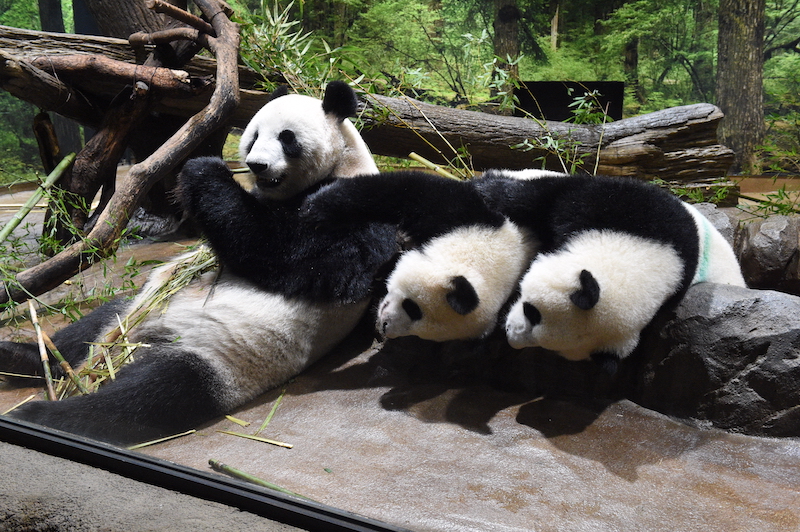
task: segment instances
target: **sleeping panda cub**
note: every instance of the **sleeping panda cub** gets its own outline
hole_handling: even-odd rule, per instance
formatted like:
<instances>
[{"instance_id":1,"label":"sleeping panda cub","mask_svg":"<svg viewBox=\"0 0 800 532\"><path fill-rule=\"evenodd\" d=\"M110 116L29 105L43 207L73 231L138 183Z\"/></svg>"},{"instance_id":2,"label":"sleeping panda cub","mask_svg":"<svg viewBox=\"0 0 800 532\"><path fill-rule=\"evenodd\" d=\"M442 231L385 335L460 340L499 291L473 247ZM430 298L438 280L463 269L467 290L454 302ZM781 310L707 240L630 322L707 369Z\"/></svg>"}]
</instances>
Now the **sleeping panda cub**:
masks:
<instances>
[{"instance_id":1,"label":"sleeping panda cub","mask_svg":"<svg viewBox=\"0 0 800 532\"><path fill-rule=\"evenodd\" d=\"M613 374L619 360L631 354L638 345L640 334L660 310L676 305L691 285L702 281L746 286L732 248L720 233L695 209L658 187L632 179L581 176L542 176L528 181L506 171L492 171L475 183L489 205L535 233L541 243L540 252L520 282L520 295L507 316L505 327L510 346L517 348L538 346L555 351L570 360L594 359Z\"/></svg>"},{"instance_id":2,"label":"sleeping panda cub","mask_svg":"<svg viewBox=\"0 0 800 532\"><path fill-rule=\"evenodd\" d=\"M355 93L343 82L329 83L322 101L299 95L282 95L270 101L249 123L242 138L242 157L254 174L254 188L248 192L235 182L226 164L219 158L201 158L188 161L180 174L177 196L183 208L197 221L224 268L216 281L213 273L203 275L172 296L164 312L154 312L128 333L128 341L145 343L136 352L136 360L120 369L117 379L91 394L58 401L40 401L27 404L10 413L13 417L115 443L128 444L187 430L224 414L293 377L321 357L352 330L369 305L373 281L379 269L396 254L396 229L390 225L366 223L353 225L346 230L313 226L298 216L303 199L336 176L377 171L367 148L347 118L356 111ZM102 340L113 326L170 275L180 260L155 268L135 301L116 300L53 335L54 344L74 367L87 358L87 342ZM32 344L1 342L0 347L0 371L35 375L39 369L37 346Z\"/></svg>"},{"instance_id":3,"label":"sleeping panda cub","mask_svg":"<svg viewBox=\"0 0 800 532\"><path fill-rule=\"evenodd\" d=\"M537 243L530 233L488 207L470 182L448 179L422 172L405 171L340 180L305 199L304 216L319 223L345 227L351 223L379 222L397 224L406 237L410 237L413 245L401 255L386 283L386 294L379 303L376 328L385 337L415 336L432 341L466 340L484 338L494 330L499 316L536 251Z\"/></svg>"}]
</instances>

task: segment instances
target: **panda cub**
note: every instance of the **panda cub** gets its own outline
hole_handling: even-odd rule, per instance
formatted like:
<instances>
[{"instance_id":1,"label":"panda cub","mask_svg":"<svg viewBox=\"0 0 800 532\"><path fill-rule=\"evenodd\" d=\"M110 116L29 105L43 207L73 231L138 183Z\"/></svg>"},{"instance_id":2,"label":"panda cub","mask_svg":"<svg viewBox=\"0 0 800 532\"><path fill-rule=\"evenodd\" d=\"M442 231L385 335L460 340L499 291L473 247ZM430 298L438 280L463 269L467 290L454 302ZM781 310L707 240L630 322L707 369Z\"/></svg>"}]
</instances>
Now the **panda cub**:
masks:
<instances>
[{"instance_id":1,"label":"panda cub","mask_svg":"<svg viewBox=\"0 0 800 532\"><path fill-rule=\"evenodd\" d=\"M540 243L540 252L520 282L520 295L509 311L505 326L508 342L515 348L538 346L555 351L570 360L594 359L613 374L618 360L630 355L639 343L640 334L660 310L675 306L693 283L710 282L746 286L731 246L724 238L697 210L656 186L632 179L582 176L543 176L525 181L505 171L491 171L475 183L488 205L535 233Z\"/></svg>"},{"instance_id":2,"label":"panda cub","mask_svg":"<svg viewBox=\"0 0 800 532\"><path fill-rule=\"evenodd\" d=\"M424 172L405 171L340 180L305 199L304 216L324 224L342 226L352 223L380 222L396 224L412 242L412 247L401 255L386 283L386 294L378 304L376 328L386 338L412 336L438 341L478 339L485 337L495 330L498 317L535 253L537 244L529 232L488 207L470 182L447 179Z\"/></svg>"},{"instance_id":3,"label":"panda cub","mask_svg":"<svg viewBox=\"0 0 800 532\"><path fill-rule=\"evenodd\" d=\"M335 81L327 86L323 101L299 95L282 95L270 101L249 123L242 136L242 157L254 174L253 190L246 191L234 180L226 164L219 158L201 158L187 161L179 177L177 196L184 210L197 221L224 268L215 282L212 272L200 277L172 296L164 312L151 312L145 321L128 332L129 341L147 344L136 350L136 360L121 368L116 379L91 394L62 400L31 402L11 412L13 417L115 443L126 444L187 430L224 414L293 377L331 349L353 329L369 305L373 281L380 268L397 253L395 226L367 223L353 225L346 230L313 226L298 216L302 201L336 176L377 170L365 145L347 118L356 111L357 99L348 85ZM87 342L102 340L116 323L116 315L125 316L172 271L175 262L154 269L136 300L111 302L52 336L54 343L74 367L87 358ZM39 372L38 352L34 344L4 342L0 344L0 371L31 374Z\"/></svg>"}]
</instances>

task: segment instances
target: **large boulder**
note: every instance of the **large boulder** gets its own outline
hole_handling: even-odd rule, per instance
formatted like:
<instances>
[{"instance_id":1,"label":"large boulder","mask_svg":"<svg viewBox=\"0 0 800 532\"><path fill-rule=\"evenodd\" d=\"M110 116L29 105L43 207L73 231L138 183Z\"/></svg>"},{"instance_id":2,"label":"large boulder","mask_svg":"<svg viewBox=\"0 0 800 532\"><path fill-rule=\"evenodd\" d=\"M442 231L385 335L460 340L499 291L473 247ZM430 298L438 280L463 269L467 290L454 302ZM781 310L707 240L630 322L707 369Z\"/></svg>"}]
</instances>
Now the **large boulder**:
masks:
<instances>
[{"instance_id":1,"label":"large boulder","mask_svg":"<svg viewBox=\"0 0 800 532\"><path fill-rule=\"evenodd\" d=\"M800 297L769 290L758 290L704 283L691 288L671 319L657 321L644 337L638 354L639 360L627 395L640 404L666 414L706 421L718 427L739 432L775 436L800 436Z\"/></svg>"}]
</instances>

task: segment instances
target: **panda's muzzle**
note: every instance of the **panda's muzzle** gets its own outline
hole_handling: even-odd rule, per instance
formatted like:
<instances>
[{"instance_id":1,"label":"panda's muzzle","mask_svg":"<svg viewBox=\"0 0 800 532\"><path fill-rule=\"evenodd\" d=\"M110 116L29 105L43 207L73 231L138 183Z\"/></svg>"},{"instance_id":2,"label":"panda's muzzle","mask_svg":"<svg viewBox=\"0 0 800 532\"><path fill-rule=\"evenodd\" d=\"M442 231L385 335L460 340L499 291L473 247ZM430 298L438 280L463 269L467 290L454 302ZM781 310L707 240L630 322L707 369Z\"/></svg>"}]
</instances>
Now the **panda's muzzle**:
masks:
<instances>
[{"instance_id":1,"label":"panda's muzzle","mask_svg":"<svg viewBox=\"0 0 800 532\"><path fill-rule=\"evenodd\" d=\"M248 166L256 178L256 186L260 188L274 188L280 185L284 179L284 175L276 175L270 172L270 168L268 164L258 163L248 163Z\"/></svg>"}]
</instances>

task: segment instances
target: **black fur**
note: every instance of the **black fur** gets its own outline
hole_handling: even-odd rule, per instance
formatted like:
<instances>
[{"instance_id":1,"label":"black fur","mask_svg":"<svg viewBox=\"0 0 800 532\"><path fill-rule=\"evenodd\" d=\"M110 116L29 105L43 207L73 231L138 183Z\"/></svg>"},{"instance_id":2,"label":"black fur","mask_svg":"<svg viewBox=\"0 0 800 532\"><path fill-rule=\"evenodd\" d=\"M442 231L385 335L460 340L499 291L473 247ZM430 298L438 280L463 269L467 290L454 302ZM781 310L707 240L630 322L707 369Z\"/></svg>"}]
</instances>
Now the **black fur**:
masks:
<instances>
[{"instance_id":1,"label":"black fur","mask_svg":"<svg viewBox=\"0 0 800 532\"><path fill-rule=\"evenodd\" d=\"M357 97L348 84L342 81L332 81L326 86L326 90L322 102L322 109L327 114L332 114L342 120L347 118L356 114L358 103Z\"/></svg>"},{"instance_id":2,"label":"black fur","mask_svg":"<svg viewBox=\"0 0 800 532\"><path fill-rule=\"evenodd\" d=\"M396 224L411 237L415 244L421 244L461 226L472 225L484 225L497 228L503 225L504 219L502 215L488 208L471 183L466 181L459 181L416 171L399 171L339 180L307 198L303 205L303 217L315 221L321 228L331 224L340 227L368 222L380 222Z\"/></svg>"},{"instance_id":3,"label":"black fur","mask_svg":"<svg viewBox=\"0 0 800 532\"><path fill-rule=\"evenodd\" d=\"M170 344L156 344L147 349L147 357L125 366L113 383L104 385L96 392L85 396L69 398L61 401L39 401L28 403L11 412L10 416L69 432L85 435L108 442L125 444L150 440L161 436L185 431L225 413L218 405L213 393L220 386L214 370L193 353L176 351Z\"/></svg>"},{"instance_id":4,"label":"black fur","mask_svg":"<svg viewBox=\"0 0 800 532\"><path fill-rule=\"evenodd\" d=\"M570 300L579 308L583 310L589 310L595 306L598 302L600 297L600 287L596 280L588 270L582 270L579 277L581 288L570 295Z\"/></svg>"},{"instance_id":5,"label":"black fur","mask_svg":"<svg viewBox=\"0 0 800 532\"><path fill-rule=\"evenodd\" d=\"M187 162L178 178L177 196L183 208L194 218L228 270L255 283L266 290L283 294L289 297L301 297L316 301L350 303L369 297L376 273L396 252L395 228L389 224L363 223L347 227L316 224L300 217L299 210L302 203L316 188L285 201L259 201L235 182L226 164L219 158L198 158Z\"/></svg>"},{"instance_id":6,"label":"black fur","mask_svg":"<svg viewBox=\"0 0 800 532\"><path fill-rule=\"evenodd\" d=\"M464 276L457 276L452 279L453 285L453 290L447 294L446 299L455 312L461 315L466 315L475 310L478 306L480 302L478 295L470 282Z\"/></svg>"},{"instance_id":7,"label":"black fur","mask_svg":"<svg viewBox=\"0 0 800 532\"><path fill-rule=\"evenodd\" d=\"M665 305L670 307L681 299L690 285L698 264L699 244L696 224L692 216L677 197L654 185L633 179L597 176L552 176L523 180L506 177L497 171L489 171L481 178L474 180L475 187L485 199L488 206L504 214L513 222L532 231L540 243L539 252L547 253L559 249L578 233L591 229L607 229L626 233L671 246L685 264L681 288Z\"/></svg>"}]
</instances>

